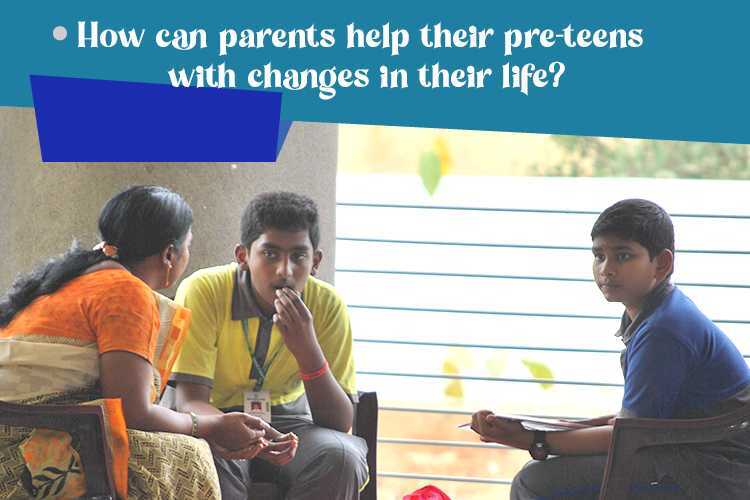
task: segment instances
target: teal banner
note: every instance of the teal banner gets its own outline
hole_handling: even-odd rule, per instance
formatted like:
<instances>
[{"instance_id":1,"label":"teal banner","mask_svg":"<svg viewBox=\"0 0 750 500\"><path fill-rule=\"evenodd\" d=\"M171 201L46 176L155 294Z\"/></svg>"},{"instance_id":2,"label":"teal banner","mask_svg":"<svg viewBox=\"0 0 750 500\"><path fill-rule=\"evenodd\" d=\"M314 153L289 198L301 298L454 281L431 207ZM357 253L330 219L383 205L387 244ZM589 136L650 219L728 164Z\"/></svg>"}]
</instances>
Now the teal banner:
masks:
<instances>
[{"instance_id":1,"label":"teal banner","mask_svg":"<svg viewBox=\"0 0 750 500\"><path fill-rule=\"evenodd\" d=\"M750 6L743 3L549 2L454 2L444 4L384 1L375 3L139 2L4 2L0 31L0 52L4 66L0 95L0 106L32 106L29 74L224 89L276 91L282 94L281 120L349 123L746 143L750 143L750 130L744 124L750 110L747 96L746 27ZM195 120L215 119L197 114Z\"/></svg>"}]
</instances>

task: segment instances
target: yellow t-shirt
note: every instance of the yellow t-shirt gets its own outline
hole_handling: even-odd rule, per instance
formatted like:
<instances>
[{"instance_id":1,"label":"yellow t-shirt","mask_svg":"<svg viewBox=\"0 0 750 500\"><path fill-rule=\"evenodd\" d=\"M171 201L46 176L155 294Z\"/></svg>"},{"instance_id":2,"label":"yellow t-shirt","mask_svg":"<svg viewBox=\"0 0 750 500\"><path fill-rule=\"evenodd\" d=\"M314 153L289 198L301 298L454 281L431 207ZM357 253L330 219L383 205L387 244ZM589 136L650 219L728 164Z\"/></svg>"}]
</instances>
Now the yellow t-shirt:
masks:
<instances>
[{"instance_id":1,"label":"yellow t-shirt","mask_svg":"<svg viewBox=\"0 0 750 500\"><path fill-rule=\"evenodd\" d=\"M257 380L250 378L252 361L240 319L233 319L233 293L238 274L237 264L231 264L199 270L182 282L177 291L176 302L192 310L192 320L189 332L173 369L173 380L206 384L211 386L211 403L218 408L229 408L244 405L244 391L255 389ZM310 276L304 287L303 301L311 312L317 338L333 375L347 394L356 395L354 364L352 354L352 333L346 305L331 285ZM295 359L285 346L278 328L274 325L271 332L270 342L264 365L266 373L263 389L270 390L272 405L291 403L304 394L304 386L299 376L299 368ZM248 318L249 345L255 348L260 321L258 316Z\"/></svg>"}]
</instances>

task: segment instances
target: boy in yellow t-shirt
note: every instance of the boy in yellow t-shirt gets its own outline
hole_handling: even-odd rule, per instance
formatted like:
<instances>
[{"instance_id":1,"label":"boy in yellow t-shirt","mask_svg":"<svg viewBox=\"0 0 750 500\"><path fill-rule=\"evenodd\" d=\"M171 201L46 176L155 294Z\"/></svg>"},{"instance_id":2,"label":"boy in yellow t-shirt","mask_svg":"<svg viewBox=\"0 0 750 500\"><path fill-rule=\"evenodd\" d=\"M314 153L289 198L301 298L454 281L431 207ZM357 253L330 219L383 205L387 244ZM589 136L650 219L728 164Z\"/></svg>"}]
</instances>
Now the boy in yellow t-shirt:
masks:
<instances>
[{"instance_id":1,"label":"boy in yellow t-shirt","mask_svg":"<svg viewBox=\"0 0 750 500\"><path fill-rule=\"evenodd\" d=\"M202 415L225 411L244 411L264 418L281 432L299 435L299 447L294 458L267 450L251 461L215 457L223 498L247 499L251 480L274 481L289 499L355 499L368 480L365 443L360 438L346 434L352 426L353 410L352 403L356 397L351 328L345 304L330 285L314 278L321 261L317 207L310 198L292 193L274 192L260 195L251 201L243 214L241 242L235 249L236 263L197 271L179 286L176 301L192 310L192 326L173 370L178 410Z\"/></svg>"}]
</instances>

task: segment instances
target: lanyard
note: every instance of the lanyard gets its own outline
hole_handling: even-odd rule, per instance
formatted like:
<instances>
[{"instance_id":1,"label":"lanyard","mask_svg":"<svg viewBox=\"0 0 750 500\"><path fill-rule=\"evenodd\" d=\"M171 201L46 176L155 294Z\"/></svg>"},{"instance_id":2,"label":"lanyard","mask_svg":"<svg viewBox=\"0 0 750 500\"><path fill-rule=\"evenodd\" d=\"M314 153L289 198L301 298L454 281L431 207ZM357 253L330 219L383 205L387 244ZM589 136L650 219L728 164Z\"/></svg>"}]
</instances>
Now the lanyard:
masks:
<instances>
[{"instance_id":1,"label":"lanyard","mask_svg":"<svg viewBox=\"0 0 750 500\"><path fill-rule=\"evenodd\" d=\"M253 365L259 374L254 390L258 391L262 390L264 382L271 365L281 351L281 348L277 349L273 356L264 368L257 359L254 353L250 342L248 321L246 318L241 320L244 335L249 353L251 357ZM270 337L269 339L269 347L270 345Z\"/></svg>"}]
</instances>

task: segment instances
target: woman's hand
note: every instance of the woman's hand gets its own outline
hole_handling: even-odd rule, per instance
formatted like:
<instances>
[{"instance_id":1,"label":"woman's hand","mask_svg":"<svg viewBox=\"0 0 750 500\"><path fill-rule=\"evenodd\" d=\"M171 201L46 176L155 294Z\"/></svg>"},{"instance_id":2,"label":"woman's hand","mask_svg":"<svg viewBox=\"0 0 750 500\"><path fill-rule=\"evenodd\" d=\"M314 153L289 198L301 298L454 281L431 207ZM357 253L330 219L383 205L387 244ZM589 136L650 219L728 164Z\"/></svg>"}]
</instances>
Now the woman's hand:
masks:
<instances>
[{"instance_id":1,"label":"woman's hand","mask_svg":"<svg viewBox=\"0 0 750 500\"><path fill-rule=\"evenodd\" d=\"M198 436L204 438L212 444L226 450L233 451L245 450L254 445L263 443L266 432L271 428L262 419L240 412L198 416Z\"/></svg>"},{"instance_id":2,"label":"woman's hand","mask_svg":"<svg viewBox=\"0 0 750 500\"><path fill-rule=\"evenodd\" d=\"M288 433L279 436L268 444L258 455L258 457L276 465L284 465L290 462L296 454L299 441L298 437L293 433Z\"/></svg>"},{"instance_id":3,"label":"woman's hand","mask_svg":"<svg viewBox=\"0 0 750 500\"><path fill-rule=\"evenodd\" d=\"M480 437L481 441L499 443L521 449L528 449L531 445L533 438L533 434L529 431L525 430L519 422L496 417L491 411L486 410L482 410L472 414L472 423L471 427Z\"/></svg>"},{"instance_id":4,"label":"woman's hand","mask_svg":"<svg viewBox=\"0 0 750 500\"><path fill-rule=\"evenodd\" d=\"M233 451L225 448L213 442L209 442L209 446L211 447L213 454L225 459L231 460L248 459L253 459L268 446L269 442L264 439L260 439L259 441L247 448Z\"/></svg>"}]
</instances>

